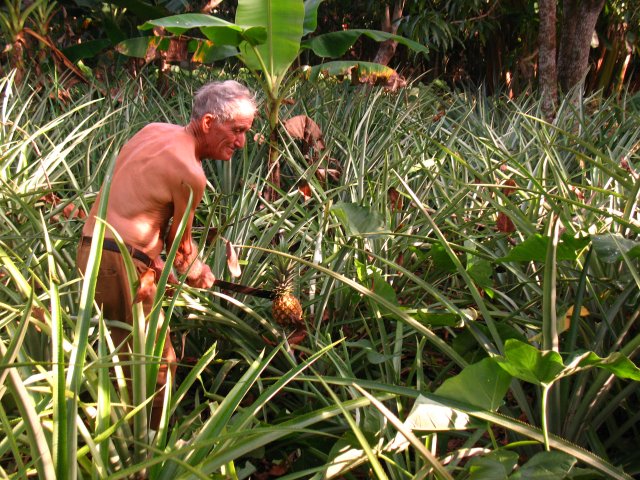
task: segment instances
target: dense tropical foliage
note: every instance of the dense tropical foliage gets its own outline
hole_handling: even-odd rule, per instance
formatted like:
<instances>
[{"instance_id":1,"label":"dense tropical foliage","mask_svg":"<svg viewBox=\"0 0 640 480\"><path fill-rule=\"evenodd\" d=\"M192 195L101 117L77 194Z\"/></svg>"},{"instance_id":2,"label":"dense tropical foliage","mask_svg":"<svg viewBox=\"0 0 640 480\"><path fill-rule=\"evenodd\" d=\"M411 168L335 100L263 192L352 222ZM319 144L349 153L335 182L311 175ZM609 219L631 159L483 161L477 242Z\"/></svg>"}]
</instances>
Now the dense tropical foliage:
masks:
<instances>
[{"instance_id":1,"label":"dense tropical foliage","mask_svg":"<svg viewBox=\"0 0 640 480\"><path fill-rule=\"evenodd\" d=\"M52 3L6 0L2 19L8 40L0 93L0 478L255 478L376 478L409 479L633 478L640 475L638 444L640 272L640 94L636 93L638 12L628 3L608 1L599 20L600 48L587 84L588 97L561 101L552 119L545 115L532 84L501 83L517 55L534 49L535 22L528 2L407 2L398 32L430 47L417 57L400 47L391 66L443 67L399 88L328 75L288 75L298 63L319 63L312 49L297 50L275 77L286 81L286 95L278 89L277 120L266 111L256 120L248 147L231 162L204 162L209 185L197 212L194 231L202 256L218 278L267 288L271 266L284 256L295 264L295 293L303 302L305 329L293 335L272 320L270 301L218 289L206 291L168 283L169 269L160 277L158 303L165 311L180 362L174 389L161 392L166 407L159 432L148 431L147 422L159 352L143 331L157 331L158 310L145 320L135 306L133 388L129 391L108 326L93 300L99 252L96 248L84 279L76 270L75 253L84 219L101 185L109 182L113 160L126 140L150 120L186 124L194 90L211 79L236 78L253 87L264 107L274 93L268 72L231 58L211 66L193 64L178 50L147 50L152 36L177 46L169 31L152 31L144 41L145 60L122 56L114 49L141 34L136 28L185 11L181 2ZM325 2L317 10L318 29L306 32L315 39L343 24L375 30L385 2ZM498 77L473 74L493 50L503 53ZM379 47L361 34L345 55L352 63ZM210 11L232 23L237 12L234 4L208 2ZM450 73L453 67L484 86L461 88ZM631 48L623 74L620 42L615 54L606 31ZM279 186L270 180L268 159L275 155L282 171ZM108 226L99 223L94 236L101 237ZM265 198L266 186L278 193Z\"/></svg>"}]
</instances>

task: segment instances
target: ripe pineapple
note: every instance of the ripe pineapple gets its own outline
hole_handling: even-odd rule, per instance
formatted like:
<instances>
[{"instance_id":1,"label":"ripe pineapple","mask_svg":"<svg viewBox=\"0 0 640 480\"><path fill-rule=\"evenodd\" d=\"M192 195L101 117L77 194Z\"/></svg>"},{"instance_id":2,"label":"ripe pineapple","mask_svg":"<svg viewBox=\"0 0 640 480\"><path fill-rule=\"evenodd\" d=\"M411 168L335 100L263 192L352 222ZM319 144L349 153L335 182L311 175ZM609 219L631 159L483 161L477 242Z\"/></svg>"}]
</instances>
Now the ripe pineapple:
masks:
<instances>
[{"instance_id":1,"label":"ripe pineapple","mask_svg":"<svg viewBox=\"0 0 640 480\"><path fill-rule=\"evenodd\" d=\"M272 315L275 322L282 326L295 326L302 323L302 308L299 300L293 295L294 273L295 264L287 258L278 255L275 260L273 266L272 275L275 297L272 304Z\"/></svg>"}]
</instances>

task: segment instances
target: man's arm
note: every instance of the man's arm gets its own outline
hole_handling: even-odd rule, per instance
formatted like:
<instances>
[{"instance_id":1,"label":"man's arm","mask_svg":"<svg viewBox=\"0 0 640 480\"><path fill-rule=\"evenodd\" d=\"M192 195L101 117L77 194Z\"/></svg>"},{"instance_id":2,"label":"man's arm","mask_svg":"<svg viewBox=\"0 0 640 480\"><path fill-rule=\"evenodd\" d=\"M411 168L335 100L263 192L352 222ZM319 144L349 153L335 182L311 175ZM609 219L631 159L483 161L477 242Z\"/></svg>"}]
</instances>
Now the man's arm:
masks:
<instances>
[{"instance_id":1,"label":"man's arm","mask_svg":"<svg viewBox=\"0 0 640 480\"><path fill-rule=\"evenodd\" d=\"M187 224L179 244L174 265L179 274L187 273L187 284L197 288L211 288L215 279L209 267L198 258L198 249L192 238L192 226L196 208L202 198L204 191L204 182L199 179L191 183L193 194L193 199L191 207L188 212ZM167 250L170 249L175 239L180 222L187 211L187 206L190 193L189 185L184 181L175 186L173 194L173 221L167 235Z\"/></svg>"}]
</instances>

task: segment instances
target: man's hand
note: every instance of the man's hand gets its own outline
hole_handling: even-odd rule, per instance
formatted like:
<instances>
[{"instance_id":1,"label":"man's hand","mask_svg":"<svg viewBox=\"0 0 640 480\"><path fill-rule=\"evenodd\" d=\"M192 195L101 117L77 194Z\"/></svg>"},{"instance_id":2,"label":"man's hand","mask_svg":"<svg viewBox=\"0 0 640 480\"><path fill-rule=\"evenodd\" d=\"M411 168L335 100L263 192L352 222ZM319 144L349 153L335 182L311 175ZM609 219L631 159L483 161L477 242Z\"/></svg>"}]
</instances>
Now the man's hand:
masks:
<instances>
[{"instance_id":1,"label":"man's hand","mask_svg":"<svg viewBox=\"0 0 640 480\"><path fill-rule=\"evenodd\" d=\"M187 276L187 284L193 287L198 288L203 288L207 289L212 287L215 280L215 277L212 273L209 266L201 262L201 268L198 276L193 277L190 275Z\"/></svg>"},{"instance_id":2,"label":"man's hand","mask_svg":"<svg viewBox=\"0 0 640 480\"><path fill-rule=\"evenodd\" d=\"M187 273L186 279L186 283L190 286L197 288L210 288L216 280L209 267L197 257L197 249L193 243L189 243L190 247L187 251L178 249L174 263L174 266L180 275Z\"/></svg>"}]
</instances>

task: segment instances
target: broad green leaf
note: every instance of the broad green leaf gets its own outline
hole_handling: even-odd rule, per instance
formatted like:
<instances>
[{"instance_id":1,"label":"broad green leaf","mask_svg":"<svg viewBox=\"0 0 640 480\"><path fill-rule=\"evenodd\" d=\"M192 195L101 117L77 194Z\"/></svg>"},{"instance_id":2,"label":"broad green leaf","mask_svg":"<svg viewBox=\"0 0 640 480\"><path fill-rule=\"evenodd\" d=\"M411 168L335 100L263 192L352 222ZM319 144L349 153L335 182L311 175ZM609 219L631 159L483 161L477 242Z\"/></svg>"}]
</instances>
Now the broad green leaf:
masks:
<instances>
[{"instance_id":1,"label":"broad green leaf","mask_svg":"<svg viewBox=\"0 0 640 480\"><path fill-rule=\"evenodd\" d=\"M506 480L510 474L517 465L519 455L515 452L503 449L499 449L482 456L472 458L467 465L467 469L469 473L469 480Z\"/></svg>"},{"instance_id":2,"label":"broad green leaf","mask_svg":"<svg viewBox=\"0 0 640 480\"><path fill-rule=\"evenodd\" d=\"M125 8L136 15L137 18L144 20L163 17L171 13L169 10L161 6L155 5L152 3L143 2L139 0L109 0L109 3Z\"/></svg>"},{"instance_id":3,"label":"broad green leaf","mask_svg":"<svg viewBox=\"0 0 640 480\"><path fill-rule=\"evenodd\" d=\"M468 327L466 329L458 333L452 342L453 348L467 360L471 363L475 362L487 356L487 352L480 346L476 337ZM496 322L496 328L501 339L505 341L510 338L515 338L525 342L527 339L521 332L506 322ZM472 325L474 330L478 330L484 335L488 337L490 334L488 327L481 322L476 322Z\"/></svg>"},{"instance_id":4,"label":"broad green leaf","mask_svg":"<svg viewBox=\"0 0 640 480\"><path fill-rule=\"evenodd\" d=\"M116 44L129 38L129 34L123 31L121 27L116 20L108 16L103 19L102 23L102 27L107 37L112 45L116 45Z\"/></svg>"},{"instance_id":5,"label":"broad green leaf","mask_svg":"<svg viewBox=\"0 0 640 480\"><path fill-rule=\"evenodd\" d=\"M622 252L626 253L631 258L635 258L640 257L640 243L623 237L618 234L605 234L593 236L592 240L594 248L599 258L605 263L614 263L622 259Z\"/></svg>"},{"instance_id":6,"label":"broad green leaf","mask_svg":"<svg viewBox=\"0 0 640 480\"><path fill-rule=\"evenodd\" d=\"M366 265L356 259L354 261L359 281L366 287L372 290L377 295L378 295L395 306L398 306L397 296L395 291L382 275L382 271L378 268L370 265ZM381 307L386 314L390 311L384 307Z\"/></svg>"},{"instance_id":7,"label":"broad green leaf","mask_svg":"<svg viewBox=\"0 0 640 480\"><path fill-rule=\"evenodd\" d=\"M441 309L405 309L405 312L409 314L414 318L420 322L431 327L436 327L447 326L460 328L464 326L464 321L475 321L478 317L478 312L472 308L465 309L459 309L462 314L446 312Z\"/></svg>"},{"instance_id":8,"label":"broad green leaf","mask_svg":"<svg viewBox=\"0 0 640 480\"><path fill-rule=\"evenodd\" d=\"M237 32L242 32L243 28L227 21L211 15L196 13L188 13L149 20L139 27L140 30L151 30L154 26L162 27L174 34L180 35L191 29L196 28L203 29L206 27L214 27L223 28ZM238 44L241 38L238 34Z\"/></svg>"},{"instance_id":9,"label":"broad green leaf","mask_svg":"<svg viewBox=\"0 0 640 480\"><path fill-rule=\"evenodd\" d=\"M256 48L264 63L265 73L268 77L274 78L284 75L299 54L305 16L305 6L301 0L239 0L235 20L236 24L246 27L264 27L267 32L266 42ZM242 60L251 70L263 71L263 66L251 47L249 42L244 42L240 47Z\"/></svg>"},{"instance_id":10,"label":"broad green leaf","mask_svg":"<svg viewBox=\"0 0 640 480\"><path fill-rule=\"evenodd\" d=\"M508 339L505 343L505 353L504 358L497 358L495 359L500 366L511 375L522 380L539 385L552 383L557 378L564 368L564 365L560 354L554 351L541 351L529 344L513 339Z\"/></svg>"},{"instance_id":11,"label":"broad green leaf","mask_svg":"<svg viewBox=\"0 0 640 480\"><path fill-rule=\"evenodd\" d=\"M627 256L631 259L640 258L640 244L637 244L636 246L631 249L627 252Z\"/></svg>"},{"instance_id":12,"label":"broad green leaf","mask_svg":"<svg viewBox=\"0 0 640 480\"><path fill-rule=\"evenodd\" d=\"M131 57L142 58L146 58L149 48L154 48L161 51L165 51L168 49L170 42L169 37L155 36L148 36L146 37L137 37L125 40L116 45L115 49L120 53Z\"/></svg>"},{"instance_id":13,"label":"broad green leaf","mask_svg":"<svg viewBox=\"0 0 640 480\"><path fill-rule=\"evenodd\" d=\"M216 45L225 45L235 47L239 46L243 40L241 29L213 26L205 26L200 28L201 31L209 41Z\"/></svg>"},{"instance_id":14,"label":"broad green leaf","mask_svg":"<svg viewBox=\"0 0 640 480\"><path fill-rule=\"evenodd\" d=\"M368 236L382 233L386 231L384 222L381 216L369 207L361 206L353 203L339 202L331 208L331 212L335 214L347 231L350 236Z\"/></svg>"},{"instance_id":15,"label":"broad green leaf","mask_svg":"<svg viewBox=\"0 0 640 480\"><path fill-rule=\"evenodd\" d=\"M428 48L421 44L401 36L377 30L355 29L332 32L320 35L304 41L301 47L310 49L317 55L321 57L337 58L345 54L352 45L363 35L377 42L382 42L388 40L393 40L408 47L418 53L428 53Z\"/></svg>"},{"instance_id":16,"label":"broad green leaf","mask_svg":"<svg viewBox=\"0 0 640 480\"><path fill-rule=\"evenodd\" d=\"M566 478L569 472L576 463L575 458L562 452L551 451L549 452L540 452L535 455L515 473L508 478L515 480L559 480Z\"/></svg>"},{"instance_id":17,"label":"broad green leaf","mask_svg":"<svg viewBox=\"0 0 640 480\"><path fill-rule=\"evenodd\" d=\"M84 59L94 57L104 49L110 46L111 42L107 39L99 39L97 40L93 40L73 45L62 50L62 52L70 61L75 62Z\"/></svg>"},{"instance_id":18,"label":"broad green leaf","mask_svg":"<svg viewBox=\"0 0 640 480\"><path fill-rule=\"evenodd\" d=\"M237 55L238 51L236 47L229 45L217 45L213 42L209 40L199 39L191 39L188 43L188 51L193 52L192 61L202 63L210 63ZM115 47L118 52L131 57L142 58L146 58L149 48L153 48L160 51L167 51L170 45L171 37L154 36L132 38L121 42Z\"/></svg>"},{"instance_id":19,"label":"broad green leaf","mask_svg":"<svg viewBox=\"0 0 640 480\"><path fill-rule=\"evenodd\" d=\"M468 255L466 269L467 271L478 287L485 288L491 288L493 285L492 274L493 276L493 268L491 262L473 255Z\"/></svg>"},{"instance_id":20,"label":"broad green leaf","mask_svg":"<svg viewBox=\"0 0 640 480\"><path fill-rule=\"evenodd\" d=\"M586 352L567 360L567 368L565 376L587 368L594 367L600 368L606 370L620 378L630 379L636 381L640 381L640 370L629 358L618 352L612 354L603 359L592 352Z\"/></svg>"},{"instance_id":21,"label":"broad green leaf","mask_svg":"<svg viewBox=\"0 0 640 480\"><path fill-rule=\"evenodd\" d=\"M231 57L235 56L239 53L236 47L228 45L222 45L218 46L209 40L195 41L195 40L191 42L190 41L189 50L193 52L192 60L199 63L208 64Z\"/></svg>"},{"instance_id":22,"label":"broad green leaf","mask_svg":"<svg viewBox=\"0 0 640 480\"><path fill-rule=\"evenodd\" d=\"M257 26L255 27L248 27L242 32L242 36L245 41L254 46L259 45L266 43L269 37L267 29L261 26Z\"/></svg>"},{"instance_id":23,"label":"broad green leaf","mask_svg":"<svg viewBox=\"0 0 640 480\"><path fill-rule=\"evenodd\" d=\"M303 36L304 36L316 30L317 26L317 12L319 5L325 0L304 0L305 15L303 27Z\"/></svg>"},{"instance_id":24,"label":"broad green leaf","mask_svg":"<svg viewBox=\"0 0 640 480\"><path fill-rule=\"evenodd\" d=\"M539 234L535 234L516 246L504 257L498 259L498 261L530 261L535 260L543 262L546 256L548 239Z\"/></svg>"},{"instance_id":25,"label":"broad green leaf","mask_svg":"<svg viewBox=\"0 0 640 480\"><path fill-rule=\"evenodd\" d=\"M563 362L562 358L557 352L549 351L541 351L526 343L513 339L508 339L505 344L505 358L495 358L499 365L515 377L538 385L549 384L558 378L568 376L583 370L594 367L606 370L619 377L633 380L640 381L640 369L630 360L625 356L619 353L614 353L603 359L591 351L573 356L568 360L567 367Z\"/></svg>"},{"instance_id":26,"label":"broad green leaf","mask_svg":"<svg viewBox=\"0 0 640 480\"><path fill-rule=\"evenodd\" d=\"M488 410L496 410L502 403L512 378L491 358L486 358L478 362L467 366L457 375L446 380L434 393L443 397L464 402Z\"/></svg>"},{"instance_id":27,"label":"broad green leaf","mask_svg":"<svg viewBox=\"0 0 640 480\"><path fill-rule=\"evenodd\" d=\"M567 255L571 256L575 252L582 250L589 246L591 242L591 237L587 235L576 237L565 233L560 236L559 250L563 250L562 252L558 251L563 255L561 256ZM562 249L568 249L565 251Z\"/></svg>"},{"instance_id":28,"label":"broad green leaf","mask_svg":"<svg viewBox=\"0 0 640 480\"><path fill-rule=\"evenodd\" d=\"M362 284L366 284L368 278L368 274L369 270L366 264L356 259L354 259L354 263L356 268L356 274L358 279Z\"/></svg>"},{"instance_id":29,"label":"broad green leaf","mask_svg":"<svg viewBox=\"0 0 640 480\"><path fill-rule=\"evenodd\" d=\"M398 305L397 296L395 291L391 285L387 282L381 274L377 272L373 272L371 277L373 284L373 292L378 295L382 297L389 302L395 304L393 305Z\"/></svg>"},{"instance_id":30,"label":"broad green leaf","mask_svg":"<svg viewBox=\"0 0 640 480\"><path fill-rule=\"evenodd\" d=\"M436 241L432 246L429 252L429 255L432 259L436 268L444 272L451 273L455 273L458 269L447 252L446 248L440 243Z\"/></svg>"},{"instance_id":31,"label":"broad green leaf","mask_svg":"<svg viewBox=\"0 0 640 480\"><path fill-rule=\"evenodd\" d=\"M310 69L308 79L315 80L322 76L337 76L352 75L355 71L360 78L373 76L387 78L396 73L394 69L390 67L376 63L371 62L353 61L333 61L314 66Z\"/></svg>"},{"instance_id":32,"label":"broad green leaf","mask_svg":"<svg viewBox=\"0 0 640 480\"><path fill-rule=\"evenodd\" d=\"M430 311L426 309L420 309L418 310L406 310L407 313L420 322L430 327L440 327L444 326L455 327L461 327L465 325L460 315L442 311Z\"/></svg>"},{"instance_id":33,"label":"broad green leaf","mask_svg":"<svg viewBox=\"0 0 640 480\"><path fill-rule=\"evenodd\" d=\"M206 26L200 28L203 34L211 41L218 45L227 45L237 47L244 41L252 45L257 45L263 43L267 40L267 30L263 27L249 27L245 29L233 25L232 27Z\"/></svg>"},{"instance_id":34,"label":"broad green leaf","mask_svg":"<svg viewBox=\"0 0 640 480\"><path fill-rule=\"evenodd\" d=\"M545 262L549 237L539 234L535 234L515 247L504 257L497 259L498 262L506 262L515 261L525 262L532 261ZM570 241L565 241L564 236L558 245L557 254L557 260L575 260L577 257L577 249L582 249L586 244L585 239L577 239L569 237Z\"/></svg>"}]
</instances>

